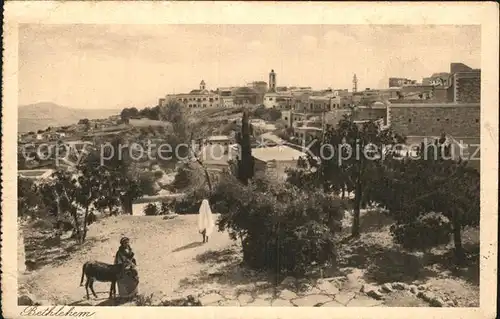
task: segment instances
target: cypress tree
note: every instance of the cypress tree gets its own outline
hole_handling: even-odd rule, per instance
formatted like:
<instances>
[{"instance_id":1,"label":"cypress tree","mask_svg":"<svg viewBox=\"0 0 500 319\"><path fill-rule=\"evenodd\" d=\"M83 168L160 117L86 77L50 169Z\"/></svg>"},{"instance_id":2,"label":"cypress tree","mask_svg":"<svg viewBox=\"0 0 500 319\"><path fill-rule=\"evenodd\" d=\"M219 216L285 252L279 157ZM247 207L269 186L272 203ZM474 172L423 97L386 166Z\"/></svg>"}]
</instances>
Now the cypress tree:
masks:
<instances>
[{"instance_id":1,"label":"cypress tree","mask_svg":"<svg viewBox=\"0 0 500 319\"><path fill-rule=\"evenodd\" d=\"M252 178L254 173L254 165L252 156L251 151L251 145L250 140L251 128L249 123L249 119L248 112L245 110L242 117L242 123L241 132L237 133L236 140L239 145L240 155L238 159L237 172L237 177L245 186L248 182L248 180Z\"/></svg>"}]
</instances>

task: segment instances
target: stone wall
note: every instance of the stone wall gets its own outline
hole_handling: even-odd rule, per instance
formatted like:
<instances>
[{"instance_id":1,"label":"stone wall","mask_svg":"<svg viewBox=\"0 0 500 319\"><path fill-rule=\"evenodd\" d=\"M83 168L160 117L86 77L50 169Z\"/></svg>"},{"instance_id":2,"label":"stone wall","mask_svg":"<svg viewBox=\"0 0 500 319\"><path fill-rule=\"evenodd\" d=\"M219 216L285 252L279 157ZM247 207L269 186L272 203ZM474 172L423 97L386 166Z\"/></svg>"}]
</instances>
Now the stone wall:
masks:
<instances>
[{"instance_id":1,"label":"stone wall","mask_svg":"<svg viewBox=\"0 0 500 319\"><path fill-rule=\"evenodd\" d=\"M481 79L481 74L479 70L474 72L470 72L458 73L454 75L455 95L455 102L462 103L480 103Z\"/></svg>"},{"instance_id":2,"label":"stone wall","mask_svg":"<svg viewBox=\"0 0 500 319\"><path fill-rule=\"evenodd\" d=\"M386 108L358 108L353 114L353 120L377 120L381 118L386 118L386 112L387 114Z\"/></svg>"},{"instance_id":3,"label":"stone wall","mask_svg":"<svg viewBox=\"0 0 500 319\"><path fill-rule=\"evenodd\" d=\"M390 107L390 124L395 131L406 136L439 136L443 131L447 134L457 137L475 137L480 136L480 104L476 103L472 104L445 104L392 104Z\"/></svg>"}]
</instances>

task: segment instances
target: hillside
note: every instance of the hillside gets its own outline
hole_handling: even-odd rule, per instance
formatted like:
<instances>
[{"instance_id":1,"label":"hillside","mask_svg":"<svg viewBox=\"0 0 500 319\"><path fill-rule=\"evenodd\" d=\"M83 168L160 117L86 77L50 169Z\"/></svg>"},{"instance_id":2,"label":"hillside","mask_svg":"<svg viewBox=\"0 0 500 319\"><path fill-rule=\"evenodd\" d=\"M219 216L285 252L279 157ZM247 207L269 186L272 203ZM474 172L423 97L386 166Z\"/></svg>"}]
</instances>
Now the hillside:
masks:
<instances>
[{"instance_id":1,"label":"hillside","mask_svg":"<svg viewBox=\"0 0 500 319\"><path fill-rule=\"evenodd\" d=\"M18 111L18 131L21 132L35 131L41 129L45 129L50 126L53 127L75 124L81 119L85 118L92 119L105 118L112 115L116 115L120 113L120 109L75 109L58 105L50 102L41 102L41 103L19 106Z\"/></svg>"}]
</instances>

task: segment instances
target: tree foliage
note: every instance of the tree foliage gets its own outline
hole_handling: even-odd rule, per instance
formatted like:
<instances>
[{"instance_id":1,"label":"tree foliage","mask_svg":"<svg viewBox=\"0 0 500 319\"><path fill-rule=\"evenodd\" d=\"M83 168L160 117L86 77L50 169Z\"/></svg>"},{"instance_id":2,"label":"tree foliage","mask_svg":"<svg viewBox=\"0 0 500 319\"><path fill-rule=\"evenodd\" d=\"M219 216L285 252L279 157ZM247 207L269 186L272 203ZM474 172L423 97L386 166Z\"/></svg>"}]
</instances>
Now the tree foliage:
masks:
<instances>
[{"instance_id":1,"label":"tree foliage","mask_svg":"<svg viewBox=\"0 0 500 319\"><path fill-rule=\"evenodd\" d=\"M452 234L456 256L458 261L464 261L464 251L462 245L461 232L464 227L479 225L480 201L480 176L478 171L468 166L466 162L453 160L446 156L449 152L442 140L435 144L423 144L418 151L417 157L407 157L403 159L387 159L385 173L380 181L378 191L374 193L377 201L385 206L397 223L392 229L396 240L406 246L415 249L425 249L448 242ZM426 241L416 240L412 244L412 238L427 237Z\"/></svg>"},{"instance_id":2,"label":"tree foliage","mask_svg":"<svg viewBox=\"0 0 500 319\"><path fill-rule=\"evenodd\" d=\"M236 136L236 140L239 146L240 155L237 161L237 175L239 180L244 184L248 183L248 180L252 178L254 174L254 163L251 151L251 140L250 142L251 128L249 122L248 112L244 110L242 118L242 126L241 131Z\"/></svg>"},{"instance_id":3,"label":"tree foliage","mask_svg":"<svg viewBox=\"0 0 500 319\"><path fill-rule=\"evenodd\" d=\"M266 121L272 121L272 122L276 121L281 118L282 115L280 110L279 110L272 108L265 108L264 106L260 106L252 112L252 116Z\"/></svg>"},{"instance_id":4,"label":"tree foliage","mask_svg":"<svg viewBox=\"0 0 500 319\"><path fill-rule=\"evenodd\" d=\"M340 222L343 212L340 200L320 191L311 193L283 184L275 184L265 179L255 178L246 186L230 175L227 175L216 187L210 199L214 210L221 214L218 223L219 231L228 230L232 240L240 239L242 243L244 260L249 266L260 269L269 269L281 273L295 273L302 274L310 267L313 262L320 264L332 262L335 257L335 250L333 235L340 227Z\"/></svg>"},{"instance_id":5,"label":"tree foliage","mask_svg":"<svg viewBox=\"0 0 500 319\"><path fill-rule=\"evenodd\" d=\"M353 211L354 216L351 234L354 238L360 235L360 209L371 201L372 190L376 188L379 176L382 172L383 162L386 156L394 151L393 145L404 142L403 137L388 129L383 130L373 121L360 124L354 122L349 116L345 116L336 127L328 127L321 142L314 145L311 149L319 160L313 160L312 165L318 165L324 192L350 192L354 192Z\"/></svg>"}]
</instances>

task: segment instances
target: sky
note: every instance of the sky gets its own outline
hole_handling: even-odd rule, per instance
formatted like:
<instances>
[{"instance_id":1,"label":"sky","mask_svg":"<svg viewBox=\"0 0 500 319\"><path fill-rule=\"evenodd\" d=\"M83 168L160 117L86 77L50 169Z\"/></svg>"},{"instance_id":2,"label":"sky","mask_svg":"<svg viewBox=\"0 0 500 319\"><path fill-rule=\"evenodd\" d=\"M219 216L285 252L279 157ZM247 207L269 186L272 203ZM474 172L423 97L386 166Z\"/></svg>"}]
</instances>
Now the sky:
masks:
<instances>
[{"instance_id":1,"label":"sky","mask_svg":"<svg viewBox=\"0 0 500 319\"><path fill-rule=\"evenodd\" d=\"M462 62L474 68L480 68L481 48L480 26L435 25L168 25L71 25L23 24L19 30L19 105L41 102L50 102L74 108L102 109L132 107L142 108L156 105L159 98L171 93L182 93L198 88L202 78L210 89L228 86L240 86L252 81L268 81L268 74L272 68L277 72L277 86L309 86L315 89L352 89L353 73L358 77L358 89L388 87L388 77L405 77L419 81L432 73L449 71L450 62Z\"/></svg>"}]
</instances>

